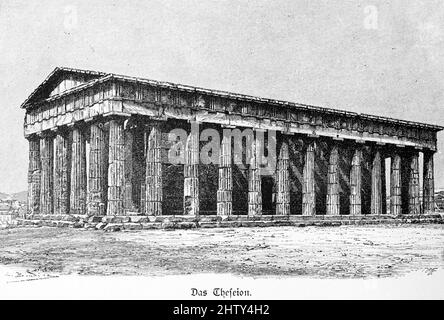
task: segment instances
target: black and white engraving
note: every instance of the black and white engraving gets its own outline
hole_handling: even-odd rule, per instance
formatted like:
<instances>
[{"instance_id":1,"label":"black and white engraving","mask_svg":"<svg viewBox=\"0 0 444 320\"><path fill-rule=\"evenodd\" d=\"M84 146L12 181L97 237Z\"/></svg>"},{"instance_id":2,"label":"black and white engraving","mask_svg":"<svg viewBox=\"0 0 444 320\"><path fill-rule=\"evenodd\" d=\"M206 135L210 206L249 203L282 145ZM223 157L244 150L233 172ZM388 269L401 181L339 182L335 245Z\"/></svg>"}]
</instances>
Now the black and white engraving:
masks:
<instances>
[{"instance_id":1,"label":"black and white engraving","mask_svg":"<svg viewBox=\"0 0 444 320\"><path fill-rule=\"evenodd\" d=\"M44 5L7 1L0 3L0 43L2 47L0 97L6 117L2 122L0 192L0 252L0 277L10 288L19 282L33 292L30 280L51 281L60 286L71 277L88 283L92 294L103 282L116 283L121 276L133 276L123 286L137 286L134 279L158 281L158 286L145 288L148 297L244 299L304 297L304 290L273 292L264 280L273 277L276 284L312 281L327 291L305 291L308 297L355 298L343 281L353 279L356 292L376 279L396 293L397 281L428 286L428 297L443 299L444 255L443 243L444 201L443 159L444 89L442 81L444 26L436 21L444 16L444 7L439 3L415 4L372 2L323 4L304 1L148 2L94 1L90 4L75 1L65 4L46 0ZM181 277L179 288L173 293L173 285L166 280L167 292L162 293L158 276ZM203 314L207 309L187 309L180 306L176 312ZM369 289L362 296L376 297L376 292ZM330 284L344 290L336 296ZM418 294L413 290L404 292L406 298Z\"/></svg>"}]
</instances>

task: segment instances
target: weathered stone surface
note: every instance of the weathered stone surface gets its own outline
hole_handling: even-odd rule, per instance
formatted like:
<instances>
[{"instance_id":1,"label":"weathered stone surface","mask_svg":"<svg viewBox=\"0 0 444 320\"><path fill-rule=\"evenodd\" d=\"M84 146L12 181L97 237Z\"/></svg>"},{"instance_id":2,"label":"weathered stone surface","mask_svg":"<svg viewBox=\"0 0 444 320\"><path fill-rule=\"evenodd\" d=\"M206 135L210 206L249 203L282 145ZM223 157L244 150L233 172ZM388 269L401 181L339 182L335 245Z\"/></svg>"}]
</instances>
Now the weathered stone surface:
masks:
<instances>
[{"instance_id":1,"label":"weathered stone surface","mask_svg":"<svg viewBox=\"0 0 444 320\"><path fill-rule=\"evenodd\" d=\"M339 151L338 147L336 143L334 143L330 151L328 168L327 187L327 199L326 203L327 207L326 212L327 215L340 215L339 186Z\"/></svg>"},{"instance_id":2,"label":"weathered stone surface","mask_svg":"<svg viewBox=\"0 0 444 320\"><path fill-rule=\"evenodd\" d=\"M40 195L41 173L40 147L40 142L38 137L32 137L27 140L29 140L29 153L28 176L28 190L27 207L27 211L28 215L32 215L40 213Z\"/></svg>"},{"instance_id":3,"label":"weathered stone surface","mask_svg":"<svg viewBox=\"0 0 444 320\"><path fill-rule=\"evenodd\" d=\"M190 133L188 136L185 146L185 153L184 176L184 207L183 211L185 215L199 215L199 130L197 124L192 124Z\"/></svg>"},{"instance_id":4,"label":"weathered stone surface","mask_svg":"<svg viewBox=\"0 0 444 320\"><path fill-rule=\"evenodd\" d=\"M315 141L309 141L306 147L305 152L305 158L303 172L303 186L302 192L303 196L302 201L302 214L305 216L311 216L316 214L315 197L316 197L315 188L315 178L314 174L315 172L314 168L315 162Z\"/></svg>"},{"instance_id":5,"label":"weathered stone surface","mask_svg":"<svg viewBox=\"0 0 444 320\"><path fill-rule=\"evenodd\" d=\"M108 185L107 208L107 215L124 215L124 199L125 177L124 167L125 153L125 140L123 123L123 119L114 119L109 121L109 146L108 169Z\"/></svg>"},{"instance_id":6,"label":"weathered stone surface","mask_svg":"<svg viewBox=\"0 0 444 320\"><path fill-rule=\"evenodd\" d=\"M124 228L122 223L109 223L102 229L105 231L120 231Z\"/></svg>"},{"instance_id":7,"label":"weathered stone surface","mask_svg":"<svg viewBox=\"0 0 444 320\"><path fill-rule=\"evenodd\" d=\"M401 156L398 154L393 154L391 160L391 175L390 180L391 178L390 186L391 190L390 195L390 214L395 215L400 215L402 207L401 194Z\"/></svg>"},{"instance_id":8,"label":"weathered stone surface","mask_svg":"<svg viewBox=\"0 0 444 320\"><path fill-rule=\"evenodd\" d=\"M105 217L101 217L101 221L105 223L127 223L131 221L131 218L128 216L103 216Z\"/></svg>"},{"instance_id":9,"label":"weathered stone surface","mask_svg":"<svg viewBox=\"0 0 444 320\"><path fill-rule=\"evenodd\" d=\"M130 221L136 223L144 223L149 222L149 221L148 217L140 216L130 216Z\"/></svg>"},{"instance_id":10,"label":"weathered stone surface","mask_svg":"<svg viewBox=\"0 0 444 320\"><path fill-rule=\"evenodd\" d=\"M40 139L40 151L41 173L40 198L40 213L49 215L53 214L53 166L54 162L53 153L53 137L49 136L45 136Z\"/></svg>"},{"instance_id":11,"label":"weathered stone surface","mask_svg":"<svg viewBox=\"0 0 444 320\"><path fill-rule=\"evenodd\" d=\"M74 222L68 221L58 221L57 223L57 227L72 227L74 224Z\"/></svg>"},{"instance_id":12,"label":"weathered stone surface","mask_svg":"<svg viewBox=\"0 0 444 320\"><path fill-rule=\"evenodd\" d=\"M434 191L434 162L433 158L434 152L424 152L423 169L423 213L433 213L435 208Z\"/></svg>"},{"instance_id":13,"label":"weathered stone surface","mask_svg":"<svg viewBox=\"0 0 444 320\"><path fill-rule=\"evenodd\" d=\"M106 213L106 206L108 182L108 149L107 145L108 139L104 124L99 122L100 123L92 123L90 127L90 132L89 143L90 147L89 158L88 195L88 202L87 207L88 215L104 216Z\"/></svg>"},{"instance_id":14,"label":"weathered stone surface","mask_svg":"<svg viewBox=\"0 0 444 320\"><path fill-rule=\"evenodd\" d=\"M98 230L99 230L103 229L106 225L105 223L101 222L100 222L96 224L95 228Z\"/></svg>"},{"instance_id":15,"label":"weathered stone surface","mask_svg":"<svg viewBox=\"0 0 444 320\"><path fill-rule=\"evenodd\" d=\"M251 149L251 157L248 169L248 216L258 216L262 215L262 201L261 178L259 164L257 159L259 150L258 149L257 142L253 141L250 147Z\"/></svg>"},{"instance_id":16,"label":"weathered stone surface","mask_svg":"<svg viewBox=\"0 0 444 320\"><path fill-rule=\"evenodd\" d=\"M233 179L232 168L232 139L230 134L224 133L221 144L221 148L219 160L218 177L217 205L217 215L222 216L227 216L232 214L233 207L232 200Z\"/></svg>"},{"instance_id":17,"label":"weathered stone surface","mask_svg":"<svg viewBox=\"0 0 444 320\"><path fill-rule=\"evenodd\" d=\"M154 222L151 222L147 223L140 223L142 224L142 228L145 230L160 229L162 228L162 224L160 223Z\"/></svg>"},{"instance_id":18,"label":"weathered stone surface","mask_svg":"<svg viewBox=\"0 0 444 320\"><path fill-rule=\"evenodd\" d=\"M83 130L78 127L73 127L71 133L71 165L70 188L70 214L85 214L86 212L87 181L86 162L86 142Z\"/></svg>"},{"instance_id":19,"label":"weathered stone surface","mask_svg":"<svg viewBox=\"0 0 444 320\"><path fill-rule=\"evenodd\" d=\"M199 222L198 227L203 228L216 228L218 227L218 223L216 222Z\"/></svg>"},{"instance_id":20,"label":"weathered stone surface","mask_svg":"<svg viewBox=\"0 0 444 320\"><path fill-rule=\"evenodd\" d=\"M419 180L419 154L416 152L412 152L410 156L407 159L409 163L407 164L408 168L408 214L421 214L420 201L420 195L419 191L420 187Z\"/></svg>"},{"instance_id":21,"label":"weathered stone surface","mask_svg":"<svg viewBox=\"0 0 444 320\"><path fill-rule=\"evenodd\" d=\"M217 216L200 216L199 220L201 224L202 223L206 223L221 221L222 219L221 217Z\"/></svg>"},{"instance_id":22,"label":"weathered stone surface","mask_svg":"<svg viewBox=\"0 0 444 320\"><path fill-rule=\"evenodd\" d=\"M227 228L239 227L242 226L242 222L236 221L221 221L218 223L218 227Z\"/></svg>"},{"instance_id":23,"label":"weathered stone surface","mask_svg":"<svg viewBox=\"0 0 444 320\"><path fill-rule=\"evenodd\" d=\"M55 147L54 177L54 214L65 214L69 213L69 200L70 194L69 190L70 184L69 180L70 178L70 155L71 155L69 135L64 131L59 131L56 136L54 141Z\"/></svg>"},{"instance_id":24,"label":"weathered stone surface","mask_svg":"<svg viewBox=\"0 0 444 320\"><path fill-rule=\"evenodd\" d=\"M180 222L176 223L175 227L179 229L188 229L197 228L197 223L195 222Z\"/></svg>"},{"instance_id":25,"label":"weathered stone surface","mask_svg":"<svg viewBox=\"0 0 444 320\"><path fill-rule=\"evenodd\" d=\"M141 230L143 229L143 225L140 223L136 223L128 222L123 225L123 228L126 230Z\"/></svg>"},{"instance_id":26,"label":"weathered stone surface","mask_svg":"<svg viewBox=\"0 0 444 320\"><path fill-rule=\"evenodd\" d=\"M147 134L146 170L145 177L145 215L162 215L163 185L162 177L161 138L161 127L159 123L153 123Z\"/></svg>"},{"instance_id":27,"label":"weathered stone surface","mask_svg":"<svg viewBox=\"0 0 444 320\"><path fill-rule=\"evenodd\" d=\"M282 137L283 140L279 152L278 160L277 165L277 178L276 211L277 215L290 215L290 188L289 165L289 156L288 143L286 137Z\"/></svg>"},{"instance_id":28,"label":"weathered stone surface","mask_svg":"<svg viewBox=\"0 0 444 320\"><path fill-rule=\"evenodd\" d=\"M383 213L383 201L385 201L385 194L383 194L382 181L383 183L382 176L383 173L382 168L382 161L384 161L381 156L381 152L379 150L375 150L373 154L372 164L371 179L372 188L371 191L371 214L375 214L378 215Z\"/></svg>"},{"instance_id":29,"label":"weathered stone surface","mask_svg":"<svg viewBox=\"0 0 444 320\"><path fill-rule=\"evenodd\" d=\"M359 146L354 152L352 160L352 166L350 174L350 215L361 215L361 193L362 173L361 169L362 155L362 151Z\"/></svg>"},{"instance_id":30,"label":"weathered stone surface","mask_svg":"<svg viewBox=\"0 0 444 320\"><path fill-rule=\"evenodd\" d=\"M182 229L205 228L225 228L248 227L292 226L302 227L307 226L316 226L320 227L346 225L391 224L399 225L409 223L415 224L420 223L444 223L444 217L438 214L428 214L424 215L412 214L403 214L398 216L388 215L372 215L322 216L261 216L257 217L239 216L231 216L226 219L222 219L219 215L219 220L203 219L188 220L182 219L188 216L174 217L159 216L156 218L162 218L162 222L139 222L142 221L147 221L149 217L144 217L138 222L132 222L133 218L138 218L140 217L116 216L112 216L103 217L101 223L93 222L87 217L78 217L73 220L71 215L71 220L64 220L62 215L38 215L38 220L35 216L33 219L19 219L16 225L40 227L38 226L63 227L69 227L102 230L107 231L168 229L166 230Z\"/></svg>"}]
</instances>

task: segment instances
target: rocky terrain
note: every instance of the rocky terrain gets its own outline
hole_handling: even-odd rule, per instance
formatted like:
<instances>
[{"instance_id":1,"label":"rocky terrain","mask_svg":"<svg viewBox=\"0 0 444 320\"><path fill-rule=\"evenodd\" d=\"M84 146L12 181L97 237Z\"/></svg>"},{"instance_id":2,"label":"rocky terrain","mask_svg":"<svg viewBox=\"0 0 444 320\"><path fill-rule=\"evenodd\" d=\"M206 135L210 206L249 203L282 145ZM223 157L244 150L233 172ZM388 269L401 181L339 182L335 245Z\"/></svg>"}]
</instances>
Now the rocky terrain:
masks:
<instances>
[{"instance_id":1,"label":"rocky terrain","mask_svg":"<svg viewBox=\"0 0 444 320\"><path fill-rule=\"evenodd\" d=\"M16 228L0 230L0 265L19 268L29 275L44 274L52 276L67 275L178 275L198 273L228 273L245 276L265 276L327 278L372 278L397 276L420 270L430 274L444 267L444 225L382 225L297 228L293 227L243 228L177 230L147 230L112 232L67 228ZM26 276L22 273L15 273L15 277Z\"/></svg>"}]
</instances>

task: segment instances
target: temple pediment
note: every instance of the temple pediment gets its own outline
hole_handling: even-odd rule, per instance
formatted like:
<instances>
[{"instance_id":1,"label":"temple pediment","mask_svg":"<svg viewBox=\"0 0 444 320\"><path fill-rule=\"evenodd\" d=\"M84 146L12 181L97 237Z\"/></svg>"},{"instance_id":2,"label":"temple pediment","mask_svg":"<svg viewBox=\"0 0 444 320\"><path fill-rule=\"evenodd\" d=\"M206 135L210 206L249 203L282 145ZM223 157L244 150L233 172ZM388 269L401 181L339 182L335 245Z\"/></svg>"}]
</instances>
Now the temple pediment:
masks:
<instances>
[{"instance_id":1,"label":"temple pediment","mask_svg":"<svg viewBox=\"0 0 444 320\"><path fill-rule=\"evenodd\" d=\"M105 75L104 73L92 71L74 69L61 67L57 67L47 77L29 96L22 105L22 108L26 108L26 106L39 101L61 94L70 89L74 88L92 80L99 78Z\"/></svg>"}]
</instances>

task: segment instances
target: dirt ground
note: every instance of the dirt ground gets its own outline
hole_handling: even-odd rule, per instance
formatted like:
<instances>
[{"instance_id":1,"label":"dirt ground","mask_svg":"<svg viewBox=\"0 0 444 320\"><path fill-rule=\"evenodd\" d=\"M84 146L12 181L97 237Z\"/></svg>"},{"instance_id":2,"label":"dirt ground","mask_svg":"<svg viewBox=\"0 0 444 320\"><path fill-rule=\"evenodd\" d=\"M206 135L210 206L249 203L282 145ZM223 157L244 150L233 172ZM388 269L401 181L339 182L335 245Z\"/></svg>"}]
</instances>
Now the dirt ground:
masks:
<instances>
[{"instance_id":1,"label":"dirt ground","mask_svg":"<svg viewBox=\"0 0 444 320\"><path fill-rule=\"evenodd\" d=\"M164 230L111 232L95 231L65 228L20 228L0 230L0 265L24 268L30 275L41 273L52 275L167 275L201 273L228 273L245 276L302 276L314 278L359 278L396 276L419 270L431 273L444 267L444 225L411 225L393 226L381 225L374 226L306 227L285 227L183 230L168 231ZM16 277L24 276L17 272Z\"/></svg>"}]
</instances>

